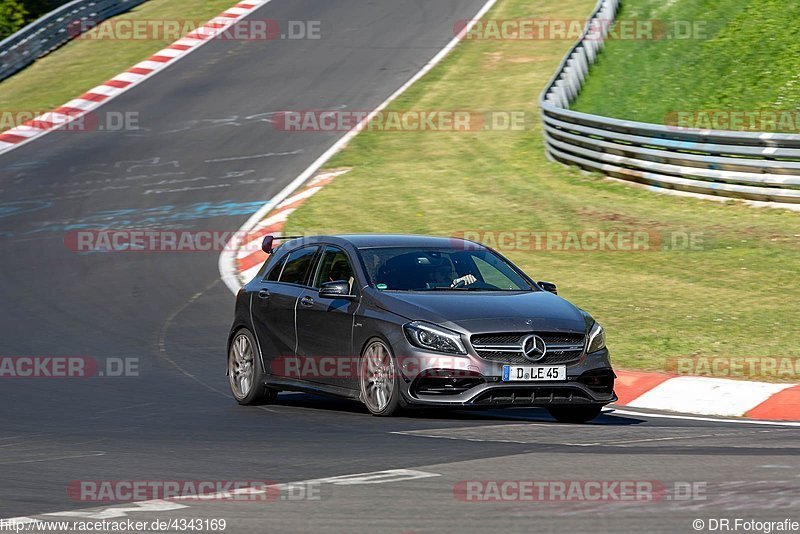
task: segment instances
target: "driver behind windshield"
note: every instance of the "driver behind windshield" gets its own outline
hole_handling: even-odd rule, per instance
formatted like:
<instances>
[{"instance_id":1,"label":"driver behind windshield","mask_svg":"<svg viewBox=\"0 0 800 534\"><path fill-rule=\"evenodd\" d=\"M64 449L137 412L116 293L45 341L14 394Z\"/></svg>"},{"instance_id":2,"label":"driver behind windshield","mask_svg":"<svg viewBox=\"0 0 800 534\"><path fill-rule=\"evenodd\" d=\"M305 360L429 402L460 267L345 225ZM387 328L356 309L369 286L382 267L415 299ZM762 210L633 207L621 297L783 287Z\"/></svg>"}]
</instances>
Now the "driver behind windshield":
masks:
<instances>
[{"instance_id":1,"label":"driver behind windshield","mask_svg":"<svg viewBox=\"0 0 800 534\"><path fill-rule=\"evenodd\" d=\"M456 268L448 255L431 252L433 253L414 254L410 263L408 275L415 279L413 285L415 289L429 289L443 287L463 287L478 281L477 277L471 273L462 274L457 272Z\"/></svg>"},{"instance_id":2,"label":"driver behind windshield","mask_svg":"<svg viewBox=\"0 0 800 534\"><path fill-rule=\"evenodd\" d=\"M372 266L371 273L376 284L382 290L417 291L444 289L480 289L486 291L517 290L525 290L529 288L524 280L500 258L486 250L433 250L401 248L375 248L361 251L367 258L365 263Z\"/></svg>"}]
</instances>

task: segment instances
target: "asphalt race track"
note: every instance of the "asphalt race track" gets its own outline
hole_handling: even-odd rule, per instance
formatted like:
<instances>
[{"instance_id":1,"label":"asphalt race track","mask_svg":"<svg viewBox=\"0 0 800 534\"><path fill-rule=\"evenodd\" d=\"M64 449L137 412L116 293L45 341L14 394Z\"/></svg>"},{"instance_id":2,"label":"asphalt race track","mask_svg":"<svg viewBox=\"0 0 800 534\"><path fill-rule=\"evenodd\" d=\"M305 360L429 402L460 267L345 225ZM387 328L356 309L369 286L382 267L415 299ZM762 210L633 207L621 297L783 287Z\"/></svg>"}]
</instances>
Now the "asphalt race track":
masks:
<instances>
[{"instance_id":1,"label":"asphalt race track","mask_svg":"<svg viewBox=\"0 0 800 534\"><path fill-rule=\"evenodd\" d=\"M85 480L268 480L280 483L317 480L321 498L268 502L195 501L175 510L121 512L134 519L169 517L228 519L228 532L351 531L424 532L433 531L538 530L691 532L693 518L783 519L800 509L798 427L607 412L590 425L558 425L540 410L427 412L391 419L374 418L355 403L297 394L280 395L277 405L240 408L229 396L225 374L225 345L234 298L218 277L217 253L77 253L64 246L67 231L84 228L234 230L335 142L342 132L287 133L274 129L269 114L286 109L372 109L411 77L453 37L453 22L473 17L484 0L384 1L352 0L273 0L252 16L279 20L321 20L322 40L214 41L99 110L138 113L139 131L55 132L0 157L0 314L0 356L84 356L98 360L138 358L139 376L0 380L0 518L112 506L77 501L66 494L70 482ZM453 492L462 480L655 480L667 490L652 502L470 502ZM370 483L325 478L398 469ZM688 501L670 491L687 483L699 488ZM97 510L77 516L115 517Z\"/></svg>"}]
</instances>

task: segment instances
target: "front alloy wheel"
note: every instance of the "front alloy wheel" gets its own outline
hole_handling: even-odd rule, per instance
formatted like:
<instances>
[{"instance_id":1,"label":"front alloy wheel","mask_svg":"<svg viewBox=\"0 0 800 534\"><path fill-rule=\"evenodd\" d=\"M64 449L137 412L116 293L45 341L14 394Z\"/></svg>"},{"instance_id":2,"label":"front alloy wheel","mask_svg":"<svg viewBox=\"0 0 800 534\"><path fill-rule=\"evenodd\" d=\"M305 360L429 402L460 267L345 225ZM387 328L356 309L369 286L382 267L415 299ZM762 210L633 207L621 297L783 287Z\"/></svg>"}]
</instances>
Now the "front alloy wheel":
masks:
<instances>
[{"instance_id":1,"label":"front alloy wheel","mask_svg":"<svg viewBox=\"0 0 800 534\"><path fill-rule=\"evenodd\" d=\"M228 370L229 382L232 394L239 404L249 405L273 402L277 395L277 391L267 388L264 382L264 374L262 370L255 341L250 331L244 328L237 332L230 344L228 360Z\"/></svg>"},{"instance_id":2,"label":"front alloy wheel","mask_svg":"<svg viewBox=\"0 0 800 534\"><path fill-rule=\"evenodd\" d=\"M398 374L394 359L387 345L381 340L376 339L369 343L362 354L360 369L360 385L362 401L373 415L380 416L389 416L395 413L399 406L400 395Z\"/></svg>"}]
</instances>

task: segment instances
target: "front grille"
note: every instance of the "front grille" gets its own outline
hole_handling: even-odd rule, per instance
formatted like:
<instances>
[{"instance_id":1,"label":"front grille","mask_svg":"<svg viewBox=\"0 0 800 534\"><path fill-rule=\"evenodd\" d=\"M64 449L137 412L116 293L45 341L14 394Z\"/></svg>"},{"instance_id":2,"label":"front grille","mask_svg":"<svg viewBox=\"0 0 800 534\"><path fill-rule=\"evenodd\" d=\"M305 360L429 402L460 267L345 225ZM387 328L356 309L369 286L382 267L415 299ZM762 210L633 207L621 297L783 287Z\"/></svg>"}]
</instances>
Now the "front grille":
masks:
<instances>
[{"instance_id":1,"label":"front grille","mask_svg":"<svg viewBox=\"0 0 800 534\"><path fill-rule=\"evenodd\" d=\"M526 333L506 333L476 334L471 337L471 343L478 356L485 360L511 364L569 364L579 360L584 348L584 334L578 333L544 332L530 332ZM545 355L541 360L533 362L525 357L521 345L523 339L532 334L540 336L544 341L547 347Z\"/></svg>"},{"instance_id":2,"label":"front grille","mask_svg":"<svg viewBox=\"0 0 800 534\"><path fill-rule=\"evenodd\" d=\"M534 334L542 337L546 344L583 344L584 340L584 334L580 333L540 332L522 332L518 333L476 334L471 337L471 341L473 345L513 344L519 345L523 337Z\"/></svg>"},{"instance_id":3,"label":"front grille","mask_svg":"<svg viewBox=\"0 0 800 534\"><path fill-rule=\"evenodd\" d=\"M471 339L473 344L489 345L506 344L519 344L522 336L521 334L480 334L478 335L473 335Z\"/></svg>"}]
</instances>

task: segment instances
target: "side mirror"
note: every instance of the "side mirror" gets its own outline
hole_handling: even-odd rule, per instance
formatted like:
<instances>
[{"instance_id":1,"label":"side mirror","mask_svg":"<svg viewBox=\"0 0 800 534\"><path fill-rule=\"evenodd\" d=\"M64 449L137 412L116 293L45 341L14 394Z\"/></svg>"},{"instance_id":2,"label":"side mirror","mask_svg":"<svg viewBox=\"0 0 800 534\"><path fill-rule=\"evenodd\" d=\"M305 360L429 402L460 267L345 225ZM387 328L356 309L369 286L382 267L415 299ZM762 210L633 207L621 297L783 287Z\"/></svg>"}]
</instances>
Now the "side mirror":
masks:
<instances>
[{"instance_id":1,"label":"side mirror","mask_svg":"<svg viewBox=\"0 0 800 534\"><path fill-rule=\"evenodd\" d=\"M274 236L268 235L263 240L262 245L262 249L265 253L270 254L273 252L273 248Z\"/></svg>"},{"instance_id":2,"label":"side mirror","mask_svg":"<svg viewBox=\"0 0 800 534\"><path fill-rule=\"evenodd\" d=\"M336 299L355 299L356 296L350 294L350 284L346 281L334 281L330 282L326 282L321 284L319 291L319 295L321 298Z\"/></svg>"},{"instance_id":3,"label":"side mirror","mask_svg":"<svg viewBox=\"0 0 800 534\"><path fill-rule=\"evenodd\" d=\"M543 290L557 295L558 293L556 284L550 282L542 281L537 282L537 283Z\"/></svg>"}]
</instances>

